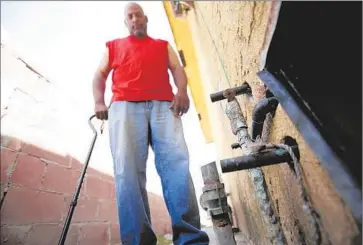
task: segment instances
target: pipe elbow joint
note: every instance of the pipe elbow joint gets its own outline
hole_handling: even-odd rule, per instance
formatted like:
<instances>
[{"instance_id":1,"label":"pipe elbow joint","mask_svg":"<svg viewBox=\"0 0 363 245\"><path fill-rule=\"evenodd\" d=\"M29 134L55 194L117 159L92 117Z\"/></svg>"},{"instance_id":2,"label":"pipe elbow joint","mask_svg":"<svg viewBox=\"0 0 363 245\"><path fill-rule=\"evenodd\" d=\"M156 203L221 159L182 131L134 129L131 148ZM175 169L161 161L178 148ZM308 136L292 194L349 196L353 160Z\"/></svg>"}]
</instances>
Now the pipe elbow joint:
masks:
<instances>
[{"instance_id":1,"label":"pipe elbow joint","mask_svg":"<svg viewBox=\"0 0 363 245\"><path fill-rule=\"evenodd\" d=\"M265 98L258 102L254 108L253 110L252 121L252 139L256 139L256 137L262 133L263 125L265 119L267 114L273 112L277 108L279 101L274 97L268 97L270 98Z\"/></svg>"}]
</instances>

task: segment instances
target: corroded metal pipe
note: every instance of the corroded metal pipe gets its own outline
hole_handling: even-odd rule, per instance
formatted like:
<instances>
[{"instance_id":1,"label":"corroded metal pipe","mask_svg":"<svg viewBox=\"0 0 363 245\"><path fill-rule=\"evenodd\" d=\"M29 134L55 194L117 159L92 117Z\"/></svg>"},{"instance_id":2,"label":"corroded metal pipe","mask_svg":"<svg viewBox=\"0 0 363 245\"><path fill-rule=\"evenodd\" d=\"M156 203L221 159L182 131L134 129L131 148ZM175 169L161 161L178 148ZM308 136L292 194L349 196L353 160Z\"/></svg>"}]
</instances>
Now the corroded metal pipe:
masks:
<instances>
[{"instance_id":1,"label":"corroded metal pipe","mask_svg":"<svg viewBox=\"0 0 363 245\"><path fill-rule=\"evenodd\" d=\"M224 184L220 182L218 171L215 162L213 162L201 167L201 169L204 185L203 189L203 193L200 198L200 203L203 209L207 211L212 219L213 227L214 232L220 245L236 245L236 243L232 227L232 223L230 217L230 208L227 202L227 195L224 190Z\"/></svg>"},{"instance_id":2,"label":"corroded metal pipe","mask_svg":"<svg viewBox=\"0 0 363 245\"><path fill-rule=\"evenodd\" d=\"M269 195L266 189L266 184L262 170L258 167L247 170L253 184L256 197L258 201L261 212L261 215L267 228L267 237L276 245L286 245L287 243L284 233L283 233L281 224L277 215L274 213ZM237 136L239 144L245 156L259 152L265 147L265 145L257 142L253 142L248 132L248 127L244 116L237 100L231 96L229 96L226 106L225 112L230 121L232 132Z\"/></svg>"},{"instance_id":3,"label":"corroded metal pipe","mask_svg":"<svg viewBox=\"0 0 363 245\"><path fill-rule=\"evenodd\" d=\"M229 159L225 159L220 161L221 167L223 173L231 172L235 171L251 169L259 167L277 164L286 162L291 161L290 153L283 149L270 149L268 150L261 151L257 153L253 153L246 155Z\"/></svg>"},{"instance_id":4,"label":"corroded metal pipe","mask_svg":"<svg viewBox=\"0 0 363 245\"><path fill-rule=\"evenodd\" d=\"M229 93L234 93L234 95L239 95L249 93L251 93L251 89L248 83L246 82L240 86L234 88L226 89L226 90L211 94L210 97L212 102L215 102L223 100L227 98Z\"/></svg>"}]
</instances>

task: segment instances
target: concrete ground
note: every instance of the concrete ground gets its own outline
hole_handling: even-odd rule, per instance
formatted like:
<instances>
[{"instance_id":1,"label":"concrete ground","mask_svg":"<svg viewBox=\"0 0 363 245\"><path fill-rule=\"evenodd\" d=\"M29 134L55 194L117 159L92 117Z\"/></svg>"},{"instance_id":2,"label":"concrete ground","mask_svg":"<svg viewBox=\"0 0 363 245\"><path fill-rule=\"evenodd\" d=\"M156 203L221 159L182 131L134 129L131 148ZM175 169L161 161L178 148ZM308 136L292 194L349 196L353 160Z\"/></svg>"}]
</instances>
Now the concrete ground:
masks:
<instances>
[{"instance_id":1,"label":"concrete ground","mask_svg":"<svg viewBox=\"0 0 363 245\"><path fill-rule=\"evenodd\" d=\"M208 234L210 241L209 245L221 245L223 244L219 244L213 230L213 227L205 227L201 229L206 232ZM235 234L236 244L239 245L255 245L250 241L240 232L236 233ZM172 240L172 235L170 234L169 234L162 236L158 236L158 245L173 245Z\"/></svg>"},{"instance_id":2,"label":"concrete ground","mask_svg":"<svg viewBox=\"0 0 363 245\"><path fill-rule=\"evenodd\" d=\"M210 241L209 245L221 245L223 244L219 244L213 230L213 227L206 227L202 229L209 235ZM249 240L240 232L236 233L235 234L236 244L239 245L254 245L251 241L247 241Z\"/></svg>"}]
</instances>

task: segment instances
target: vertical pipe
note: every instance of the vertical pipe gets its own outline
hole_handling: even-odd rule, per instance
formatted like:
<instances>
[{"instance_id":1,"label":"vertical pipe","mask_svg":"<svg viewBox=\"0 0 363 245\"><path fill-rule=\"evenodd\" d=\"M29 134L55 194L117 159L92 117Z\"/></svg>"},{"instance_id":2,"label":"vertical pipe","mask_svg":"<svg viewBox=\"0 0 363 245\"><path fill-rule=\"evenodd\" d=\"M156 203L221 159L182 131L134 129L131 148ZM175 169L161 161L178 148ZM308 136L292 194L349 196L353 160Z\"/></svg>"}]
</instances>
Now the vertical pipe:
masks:
<instances>
[{"instance_id":1,"label":"vertical pipe","mask_svg":"<svg viewBox=\"0 0 363 245\"><path fill-rule=\"evenodd\" d=\"M266 226L266 236L271 240L274 245L286 245L287 243L285 236L283 232L281 224L272 207L272 203L268 192L263 172L260 167L247 170L249 171L249 176L253 184L256 198L259 204L260 211L263 221ZM246 120L238 102L235 98L228 102L226 106L225 112L230 121L232 131L238 138L238 143L240 144L243 155L249 155L253 153L258 152L263 148L264 144L263 142L253 142L249 134Z\"/></svg>"},{"instance_id":2,"label":"vertical pipe","mask_svg":"<svg viewBox=\"0 0 363 245\"><path fill-rule=\"evenodd\" d=\"M219 245L236 245L236 242L234 236L230 219L228 213L224 213L217 215L211 215L213 225L213 229L218 241ZM203 180L205 186L212 186L220 183L219 175L215 161L208 164L201 167L201 169Z\"/></svg>"},{"instance_id":3,"label":"vertical pipe","mask_svg":"<svg viewBox=\"0 0 363 245\"><path fill-rule=\"evenodd\" d=\"M205 185L208 185L212 183L220 183L219 176L215 161L201 167L203 181Z\"/></svg>"}]
</instances>

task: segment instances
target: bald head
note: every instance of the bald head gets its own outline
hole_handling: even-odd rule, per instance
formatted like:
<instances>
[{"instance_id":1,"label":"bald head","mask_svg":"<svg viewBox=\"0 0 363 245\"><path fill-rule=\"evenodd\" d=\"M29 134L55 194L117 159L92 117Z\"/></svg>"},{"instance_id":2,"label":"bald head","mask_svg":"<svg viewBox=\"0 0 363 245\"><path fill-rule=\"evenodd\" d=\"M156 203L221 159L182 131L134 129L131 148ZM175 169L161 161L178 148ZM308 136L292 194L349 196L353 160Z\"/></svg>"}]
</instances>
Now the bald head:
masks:
<instances>
[{"instance_id":1,"label":"bald head","mask_svg":"<svg viewBox=\"0 0 363 245\"><path fill-rule=\"evenodd\" d=\"M147 35L147 25L148 19L144 12L142 8L139 4L132 2L126 5L124 10L125 22L126 25L131 35L133 35L137 37L143 37Z\"/></svg>"},{"instance_id":2,"label":"bald head","mask_svg":"<svg viewBox=\"0 0 363 245\"><path fill-rule=\"evenodd\" d=\"M132 9L136 9L141 11L143 14L144 12L141 6L137 3L133 2L129 2L124 8L124 13L125 17L126 17L128 13L130 8Z\"/></svg>"}]
</instances>

